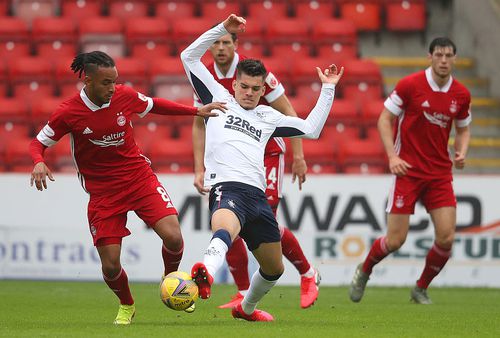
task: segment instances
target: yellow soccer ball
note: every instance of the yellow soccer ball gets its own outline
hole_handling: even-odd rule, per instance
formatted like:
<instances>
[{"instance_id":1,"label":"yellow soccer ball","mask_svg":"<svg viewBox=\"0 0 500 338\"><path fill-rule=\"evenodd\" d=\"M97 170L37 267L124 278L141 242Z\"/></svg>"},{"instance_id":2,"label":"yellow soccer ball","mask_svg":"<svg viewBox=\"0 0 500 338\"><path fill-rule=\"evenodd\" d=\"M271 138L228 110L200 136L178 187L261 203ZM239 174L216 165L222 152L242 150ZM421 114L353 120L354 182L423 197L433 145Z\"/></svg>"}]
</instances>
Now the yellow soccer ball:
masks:
<instances>
[{"instance_id":1,"label":"yellow soccer ball","mask_svg":"<svg viewBox=\"0 0 500 338\"><path fill-rule=\"evenodd\" d=\"M181 271L177 271L170 273L165 277L160 286L160 296L163 303L170 308L177 311L182 311L194 304L198 297L198 287L189 274Z\"/></svg>"}]
</instances>

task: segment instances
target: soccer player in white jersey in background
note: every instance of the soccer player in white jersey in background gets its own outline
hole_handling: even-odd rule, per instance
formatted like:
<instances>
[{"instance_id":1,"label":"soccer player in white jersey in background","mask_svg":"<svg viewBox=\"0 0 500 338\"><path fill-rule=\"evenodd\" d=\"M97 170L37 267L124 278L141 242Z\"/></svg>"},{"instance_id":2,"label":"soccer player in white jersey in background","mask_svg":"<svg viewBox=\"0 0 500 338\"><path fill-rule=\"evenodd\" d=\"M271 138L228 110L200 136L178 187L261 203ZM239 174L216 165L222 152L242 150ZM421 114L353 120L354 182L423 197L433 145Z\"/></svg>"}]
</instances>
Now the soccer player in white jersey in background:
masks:
<instances>
[{"instance_id":1,"label":"soccer player in white jersey in background","mask_svg":"<svg viewBox=\"0 0 500 338\"><path fill-rule=\"evenodd\" d=\"M209 297L213 277L223 264L226 253L232 242L238 235L242 237L260 265L260 269L253 275L248 292L241 303L232 308L233 317L253 321L273 321L272 315L256 308L258 301L274 286L284 270L278 225L265 195L264 151L269 138L277 136L313 138L318 138L330 111L333 102L335 86L343 75L343 67L338 73L335 65L331 65L323 72L317 67L318 75L323 84L318 102L305 120L295 117L285 116L269 106L257 105L265 90L266 69L260 61L251 59L243 60L238 64L237 77L233 84L235 93L234 97L220 84L214 78L201 61L201 57L216 40L225 34L244 32L246 20L232 13L224 22L207 31L180 54L189 79L197 95L204 104L215 101L226 102L227 113L206 120L205 161L205 186L212 186L209 199L209 205L211 212L211 224L213 235L202 262L196 263L193 267L191 273L200 290L200 297L204 299Z\"/></svg>"},{"instance_id":2,"label":"soccer player in white jersey in background","mask_svg":"<svg viewBox=\"0 0 500 338\"><path fill-rule=\"evenodd\" d=\"M387 234L377 239L373 244L365 261L358 265L351 284L350 297L352 301L358 302L362 299L365 287L374 266L391 253L399 249L405 241L409 228L410 215L414 212L415 203L420 199L431 217L435 230L435 242L428 252L424 269L411 294L412 301L419 304L432 304L426 291L433 278L439 274L451 255L456 223L456 200L452 184L452 164L458 169L464 168L470 136L469 125L471 121L470 106L470 93L465 87L450 75L456 58L456 46L449 38L436 38L430 43L428 58L431 66L425 70L410 75L402 79L385 102L378 123L378 127L389 161L389 167L394 179L389 195L387 209ZM448 152L448 140L453 123L456 133L454 146L453 163ZM393 133L393 126L397 126L397 132Z\"/></svg>"}]
</instances>

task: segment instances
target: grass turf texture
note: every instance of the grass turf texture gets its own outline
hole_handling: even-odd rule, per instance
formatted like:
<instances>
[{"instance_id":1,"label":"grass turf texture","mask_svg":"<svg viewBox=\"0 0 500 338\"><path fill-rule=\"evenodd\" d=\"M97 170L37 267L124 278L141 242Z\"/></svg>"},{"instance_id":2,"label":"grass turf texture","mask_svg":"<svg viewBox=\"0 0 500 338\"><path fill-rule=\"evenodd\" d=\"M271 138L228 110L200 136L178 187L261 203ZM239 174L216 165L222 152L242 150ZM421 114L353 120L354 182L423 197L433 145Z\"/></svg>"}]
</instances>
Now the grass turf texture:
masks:
<instances>
[{"instance_id":1,"label":"grass turf texture","mask_svg":"<svg viewBox=\"0 0 500 338\"><path fill-rule=\"evenodd\" d=\"M7 337L119 337L177 337L356 337L500 337L500 289L460 288L430 288L429 294L435 304L428 306L410 304L409 299L410 288L390 288L368 287L362 302L354 305L349 299L347 287L321 287L319 299L313 307L305 310L299 308L299 287L274 287L261 303L259 307L273 314L275 318L274 323L251 323L233 319L229 310L218 309L217 305L224 303L235 290L234 286L214 285L212 298L208 301L198 300L195 314L177 312L164 307L159 298L157 284L133 283L131 287L136 303L137 313L132 325L127 327L117 327L112 324L118 308L117 299L103 282L53 282L31 281L0 281L0 337Z\"/></svg>"}]
</instances>

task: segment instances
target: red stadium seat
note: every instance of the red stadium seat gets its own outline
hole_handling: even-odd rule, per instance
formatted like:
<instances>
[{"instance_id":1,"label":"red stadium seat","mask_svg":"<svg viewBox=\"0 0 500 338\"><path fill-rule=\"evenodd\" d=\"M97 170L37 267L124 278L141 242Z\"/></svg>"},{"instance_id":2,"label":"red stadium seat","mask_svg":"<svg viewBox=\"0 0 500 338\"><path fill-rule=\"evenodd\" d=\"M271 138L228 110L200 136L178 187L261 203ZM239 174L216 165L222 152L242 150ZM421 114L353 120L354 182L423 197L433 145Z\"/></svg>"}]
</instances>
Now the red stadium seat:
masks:
<instances>
[{"instance_id":1,"label":"red stadium seat","mask_svg":"<svg viewBox=\"0 0 500 338\"><path fill-rule=\"evenodd\" d=\"M10 82L13 87L15 95L28 95L27 97L50 95L52 95L54 90L53 85L53 68L52 61L41 57L26 57L9 61L9 76Z\"/></svg>"},{"instance_id":2,"label":"red stadium seat","mask_svg":"<svg viewBox=\"0 0 500 338\"><path fill-rule=\"evenodd\" d=\"M75 95L83 86L83 78L81 79L78 78L78 74L72 73L74 72L70 69L73 59L72 57L58 60L55 66L55 82L57 89L59 95L64 98Z\"/></svg>"},{"instance_id":3,"label":"red stadium seat","mask_svg":"<svg viewBox=\"0 0 500 338\"><path fill-rule=\"evenodd\" d=\"M13 138L8 141L5 147L5 160L11 170L22 171L14 169L17 165L20 169L21 165L24 169L29 168L28 170L31 171L33 167L32 161L28 149L32 139L28 136L24 137Z\"/></svg>"},{"instance_id":4,"label":"red stadium seat","mask_svg":"<svg viewBox=\"0 0 500 338\"><path fill-rule=\"evenodd\" d=\"M84 85L82 81L75 81L72 83L66 83L58 87L58 94L61 99L67 99L79 93L83 87Z\"/></svg>"},{"instance_id":5,"label":"red stadium seat","mask_svg":"<svg viewBox=\"0 0 500 338\"><path fill-rule=\"evenodd\" d=\"M39 0L35 1L29 0L12 0L12 10L15 16L24 20L29 23L35 18L55 16L59 5L59 0Z\"/></svg>"},{"instance_id":6,"label":"red stadium seat","mask_svg":"<svg viewBox=\"0 0 500 338\"><path fill-rule=\"evenodd\" d=\"M302 143L303 145L304 155L307 161L308 165L311 169L313 173L331 173L337 171L336 164L336 149L333 143L328 139L319 137L321 138L314 140L304 139Z\"/></svg>"},{"instance_id":7,"label":"red stadium seat","mask_svg":"<svg viewBox=\"0 0 500 338\"><path fill-rule=\"evenodd\" d=\"M327 124L337 126L339 123L345 126L355 126L359 125L360 119L357 106L354 102L350 100L340 99L336 98L332 107L331 116L327 121Z\"/></svg>"},{"instance_id":8,"label":"red stadium seat","mask_svg":"<svg viewBox=\"0 0 500 338\"><path fill-rule=\"evenodd\" d=\"M355 140L359 139L360 133L360 128L353 126L346 126L340 123L333 126L329 125L325 125L322 131L320 138L328 139L338 150L340 148L340 144L349 140ZM334 116L328 118L335 118L335 114Z\"/></svg>"},{"instance_id":9,"label":"red stadium seat","mask_svg":"<svg viewBox=\"0 0 500 338\"><path fill-rule=\"evenodd\" d=\"M7 95L7 78L6 65L5 63L0 61L0 98L1 98Z\"/></svg>"},{"instance_id":10,"label":"red stadium seat","mask_svg":"<svg viewBox=\"0 0 500 338\"><path fill-rule=\"evenodd\" d=\"M0 17L6 16L9 8L9 5L10 1L4 0L0 0Z\"/></svg>"},{"instance_id":11,"label":"red stadium seat","mask_svg":"<svg viewBox=\"0 0 500 338\"><path fill-rule=\"evenodd\" d=\"M149 93L149 81L147 65L145 61L141 59L137 58L116 58L115 61L119 76L117 80L118 83L122 83L127 85L142 93Z\"/></svg>"},{"instance_id":12,"label":"red stadium seat","mask_svg":"<svg viewBox=\"0 0 500 338\"><path fill-rule=\"evenodd\" d=\"M180 58L174 57L159 59L152 60L150 68L151 80L154 96L161 97L171 100L175 100L183 98L192 98L193 90L188 80Z\"/></svg>"},{"instance_id":13,"label":"red stadium seat","mask_svg":"<svg viewBox=\"0 0 500 338\"><path fill-rule=\"evenodd\" d=\"M260 59L263 63L267 71L273 73L283 85L287 85L290 80L290 68L291 66L288 59L284 60L279 58L274 58L264 57Z\"/></svg>"},{"instance_id":14,"label":"red stadium seat","mask_svg":"<svg viewBox=\"0 0 500 338\"><path fill-rule=\"evenodd\" d=\"M269 22L266 35L272 45L271 52L272 55L282 58L295 58L306 57L310 55L309 32L309 26L305 21L298 19L287 18L285 19L280 19Z\"/></svg>"},{"instance_id":15,"label":"red stadium seat","mask_svg":"<svg viewBox=\"0 0 500 338\"><path fill-rule=\"evenodd\" d=\"M29 36L29 28L27 23L20 18L6 17L2 16L0 19L0 58L3 60L7 60L29 56L31 51L31 48Z\"/></svg>"},{"instance_id":16,"label":"red stadium seat","mask_svg":"<svg viewBox=\"0 0 500 338\"><path fill-rule=\"evenodd\" d=\"M32 105L30 123L31 121L34 130L39 131L46 124L49 119L51 115L59 106L63 101L60 97L48 96L39 99L35 105Z\"/></svg>"},{"instance_id":17,"label":"red stadium seat","mask_svg":"<svg viewBox=\"0 0 500 338\"><path fill-rule=\"evenodd\" d=\"M335 3L332 1L324 1L302 0L295 0L294 8L294 12L296 17L311 24L314 21L324 19L329 19L334 17L335 9Z\"/></svg>"},{"instance_id":18,"label":"red stadium seat","mask_svg":"<svg viewBox=\"0 0 500 338\"><path fill-rule=\"evenodd\" d=\"M171 40L169 33L169 27L165 19L149 17L138 17L136 18L130 18L125 25L125 34L127 41L127 45L132 56L150 59L151 58L165 57L169 55L172 49Z\"/></svg>"},{"instance_id":19,"label":"red stadium seat","mask_svg":"<svg viewBox=\"0 0 500 338\"><path fill-rule=\"evenodd\" d=\"M205 1L201 2L201 16L207 19L211 19L215 23L221 22L225 20L229 15L233 13L237 15L242 15L242 10L239 1L231 0L227 1L219 0L213 0L209 1Z\"/></svg>"},{"instance_id":20,"label":"red stadium seat","mask_svg":"<svg viewBox=\"0 0 500 338\"><path fill-rule=\"evenodd\" d=\"M312 28L312 41L317 54L321 57L327 57L337 63L340 63L347 58L356 55L357 51L357 44L358 40L355 25L350 20L336 19L327 19L323 20L314 21Z\"/></svg>"},{"instance_id":21,"label":"red stadium seat","mask_svg":"<svg viewBox=\"0 0 500 338\"><path fill-rule=\"evenodd\" d=\"M181 18L187 18L194 17L196 13L196 5L195 1L184 0L170 1L164 1L157 0L155 3L155 11L156 17L169 21L174 20Z\"/></svg>"},{"instance_id":22,"label":"red stadium seat","mask_svg":"<svg viewBox=\"0 0 500 338\"><path fill-rule=\"evenodd\" d=\"M380 31L382 27L381 21L381 4L373 1L374 0L352 0L344 3L340 6L341 17L344 19L351 20L355 25L358 31Z\"/></svg>"},{"instance_id":23,"label":"red stadium seat","mask_svg":"<svg viewBox=\"0 0 500 338\"><path fill-rule=\"evenodd\" d=\"M177 18L172 24L172 38L176 46L177 53L179 53L197 38L204 32L212 27L213 23L211 19L199 18Z\"/></svg>"},{"instance_id":24,"label":"red stadium seat","mask_svg":"<svg viewBox=\"0 0 500 338\"><path fill-rule=\"evenodd\" d=\"M380 68L378 64L371 60L364 59L362 60L357 59L353 59L345 62L345 71L344 76L342 80L344 85L349 84L358 84L364 82L371 85L382 85L382 76Z\"/></svg>"},{"instance_id":25,"label":"red stadium seat","mask_svg":"<svg viewBox=\"0 0 500 338\"><path fill-rule=\"evenodd\" d=\"M248 2L246 6L247 6L247 14L249 21L258 20L266 28L267 24L273 21L285 18L288 16L288 10L289 12L288 4L284 1L277 1L263 0L265 1Z\"/></svg>"},{"instance_id":26,"label":"red stadium seat","mask_svg":"<svg viewBox=\"0 0 500 338\"><path fill-rule=\"evenodd\" d=\"M320 82L319 78L317 74L316 67L323 69L329 66L332 62L332 60L328 58L316 58L310 57L308 58L304 58L298 61L294 62L292 69L292 80L296 86L297 85L304 84L309 85L316 82Z\"/></svg>"},{"instance_id":27,"label":"red stadium seat","mask_svg":"<svg viewBox=\"0 0 500 338\"><path fill-rule=\"evenodd\" d=\"M102 6L101 8L102 1L92 0L63 0L62 3L62 16L74 20L77 24L83 19L97 17L102 14Z\"/></svg>"},{"instance_id":28,"label":"red stadium seat","mask_svg":"<svg viewBox=\"0 0 500 338\"><path fill-rule=\"evenodd\" d=\"M29 57L31 53L31 46L29 42L21 42L8 41L4 42L0 42L0 59L7 61L18 58Z\"/></svg>"},{"instance_id":29,"label":"red stadium seat","mask_svg":"<svg viewBox=\"0 0 500 338\"><path fill-rule=\"evenodd\" d=\"M68 18L59 18L38 18L34 19L32 29L32 40L34 41L37 55L45 57L49 59L71 57L75 55L76 51L76 46L75 42L76 38L76 26L73 20Z\"/></svg>"},{"instance_id":30,"label":"red stadium seat","mask_svg":"<svg viewBox=\"0 0 500 338\"><path fill-rule=\"evenodd\" d=\"M257 43L246 41L239 41L238 46L238 53L239 53L248 57L263 58L266 54L266 48L263 43Z\"/></svg>"},{"instance_id":31,"label":"red stadium seat","mask_svg":"<svg viewBox=\"0 0 500 338\"><path fill-rule=\"evenodd\" d=\"M52 169L59 172L72 173L76 172L75 161L72 153L71 144L71 140L69 136L64 136L53 146L47 149L46 152L50 160Z\"/></svg>"},{"instance_id":32,"label":"red stadium seat","mask_svg":"<svg viewBox=\"0 0 500 338\"><path fill-rule=\"evenodd\" d=\"M121 19L133 18L136 17L147 16L149 11L149 4L145 1L134 1L112 0L108 0L109 2L108 8L109 12L109 16Z\"/></svg>"},{"instance_id":33,"label":"red stadium seat","mask_svg":"<svg viewBox=\"0 0 500 338\"><path fill-rule=\"evenodd\" d=\"M391 31L400 31L404 32L413 31L424 31L426 27L426 10L425 1L421 0L420 1L414 0L401 0L393 1L389 0L386 4L385 10L386 12L386 28Z\"/></svg>"},{"instance_id":34,"label":"red stadium seat","mask_svg":"<svg viewBox=\"0 0 500 338\"><path fill-rule=\"evenodd\" d=\"M350 139L340 143L339 157L339 161L343 169L354 167L359 167L361 172L365 168L372 166L379 167L386 167L386 156L380 139L369 139L364 140L360 139Z\"/></svg>"},{"instance_id":35,"label":"red stadium seat","mask_svg":"<svg viewBox=\"0 0 500 338\"><path fill-rule=\"evenodd\" d=\"M150 157L150 151L151 145L159 140L168 139L172 137L172 126L166 124L161 124L154 122L150 122L150 115L148 114L145 118L140 120L145 120L145 124L134 125L134 137L136 141L140 148L146 156ZM164 120L168 122L169 116L163 116Z\"/></svg>"},{"instance_id":36,"label":"red stadium seat","mask_svg":"<svg viewBox=\"0 0 500 338\"><path fill-rule=\"evenodd\" d=\"M151 148L151 155L152 165L155 171L176 173L183 172L192 172L193 168L193 155L192 144L186 140L170 139L163 139L154 141Z\"/></svg>"},{"instance_id":37,"label":"red stadium seat","mask_svg":"<svg viewBox=\"0 0 500 338\"><path fill-rule=\"evenodd\" d=\"M29 120L29 109L28 102L29 102L26 98L12 97L13 98L0 97L0 124L3 125L8 122L15 123L27 123Z\"/></svg>"},{"instance_id":38,"label":"red stadium seat","mask_svg":"<svg viewBox=\"0 0 500 338\"><path fill-rule=\"evenodd\" d=\"M125 55L125 44L124 37L122 33L122 24L120 20L116 18L106 17L95 17L91 18L86 18L84 22L80 22L79 30L81 47L83 52L88 52L98 50L105 52L112 57L121 57Z\"/></svg>"},{"instance_id":39,"label":"red stadium seat","mask_svg":"<svg viewBox=\"0 0 500 338\"><path fill-rule=\"evenodd\" d=\"M380 100L382 96L382 86L379 84L369 84L365 82L361 82L357 84L348 84L342 88L342 93L344 98L355 102L359 105L363 105L367 102L374 100Z\"/></svg>"},{"instance_id":40,"label":"red stadium seat","mask_svg":"<svg viewBox=\"0 0 500 338\"><path fill-rule=\"evenodd\" d=\"M361 116L363 123L366 128L372 127L376 127L380 114L384 108L384 101L380 99L376 100L367 101L362 105L361 112Z\"/></svg>"}]
</instances>

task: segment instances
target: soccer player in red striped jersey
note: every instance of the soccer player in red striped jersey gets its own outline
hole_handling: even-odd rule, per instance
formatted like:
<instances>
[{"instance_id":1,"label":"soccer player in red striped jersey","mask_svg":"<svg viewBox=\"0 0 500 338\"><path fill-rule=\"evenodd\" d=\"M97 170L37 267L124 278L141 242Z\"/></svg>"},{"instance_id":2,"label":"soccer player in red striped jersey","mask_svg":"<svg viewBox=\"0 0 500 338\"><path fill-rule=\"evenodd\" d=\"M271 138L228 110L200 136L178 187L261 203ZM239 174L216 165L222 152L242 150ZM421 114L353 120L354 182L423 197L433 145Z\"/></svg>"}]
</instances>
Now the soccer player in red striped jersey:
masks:
<instances>
[{"instance_id":1,"label":"soccer player in red striped jersey","mask_svg":"<svg viewBox=\"0 0 500 338\"><path fill-rule=\"evenodd\" d=\"M301 276L301 308L311 307L318 297L320 277L318 272L309 262L305 256L300 245L295 236L288 228L280 225L281 241L283 254L295 267ZM226 34L217 40L210 49L213 61L208 64L207 68L217 81L225 87L234 96L233 82L236 78L236 67L238 62L247 58L237 53L238 39L236 34ZM282 187L284 171L284 159L286 148L283 138L277 137L270 139L265 150L264 158L267 184L266 195L274 213L276 215L279 203L282 197ZM229 269L235 281L238 291L227 304L223 304L219 308L231 308L240 302L248 289L250 283L248 275L248 257L245 245L242 239L238 238L233 243L226 256ZM284 114L290 116L297 116L285 93L284 87L271 71L265 78L266 88L259 104L269 105ZM195 164L195 176L194 185L200 193L204 194L210 190L202 185L205 169L203 163L205 126L202 118L195 118L193 125L193 141ZM298 180L299 190L306 179L307 167L302 148L302 141L298 139L290 139L293 153L292 175L292 181ZM195 99L195 105L201 105L200 101Z\"/></svg>"},{"instance_id":2,"label":"soccer player in red striped jersey","mask_svg":"<svg viewBox=\"0 0 500 338\"><path fill-rule=\"evenodd\" d=\"M55 144L66 134L70 134L72 150L80 181L84 190L89 194L88 213L89 229L101 260L104 281L120 300L120 307L114 324L130 324L135 312L135 305L129 288L127 275L121 265L120 258L122 238L129 235L130 231L126 228L127 212L133 211L160 236L163 242L162 253L164 264L164 275L177 270L183 253L183 240L175 208L166 190L151 169L149 159L142 154L133 137L132 115L137 114L142 117L149 113L167 115L216 116L212 109L225 109L222 103L214 103L198 108L182 105L165 99L148 97L126 86L116 84L118 73L113 59L103 52L96 51L77 55L70 67L74 72L84 76L84 88L78 93L62 103L29 146L34 165L30 181L41 191L47 188L46 176L53 182L54 176L44 162L43 154L46 148Z\"/></svg>"},{"instance_id":3,"label":"soccer player in red striped jersey","mask_svg":"<svg viewBox=\"0 0 500 338\"><path fill-rule=\"evenodd\" d=\"M439 274L451 255L456 223L456 200L452 184L452 166L463 170L470 137L469 125L471 121L470 103L471 99L469 91L459 82L450 75L456 59L456 46L449 38L436 38L430 44L428 57L431 65L426 70L409 75L401 80L385 102L385 107L379 118L378 127L389 161L389 168L394 177L388 200L387 234L377 239L373 244L365 261L357 267L350 289L350 297L352 301L359 302L363 295L365 287L374 266L390 253L399 249L405 241L409 228L409 217L413 214L416 201L421 200L432 219L435 230L435 241L427 255L424 269L411 292L411 299L417 304L432 304L426 291L433 278ZM451 160L448 150L449 134L454 123L456 135Z\"/></svg>"}]
</instances>

